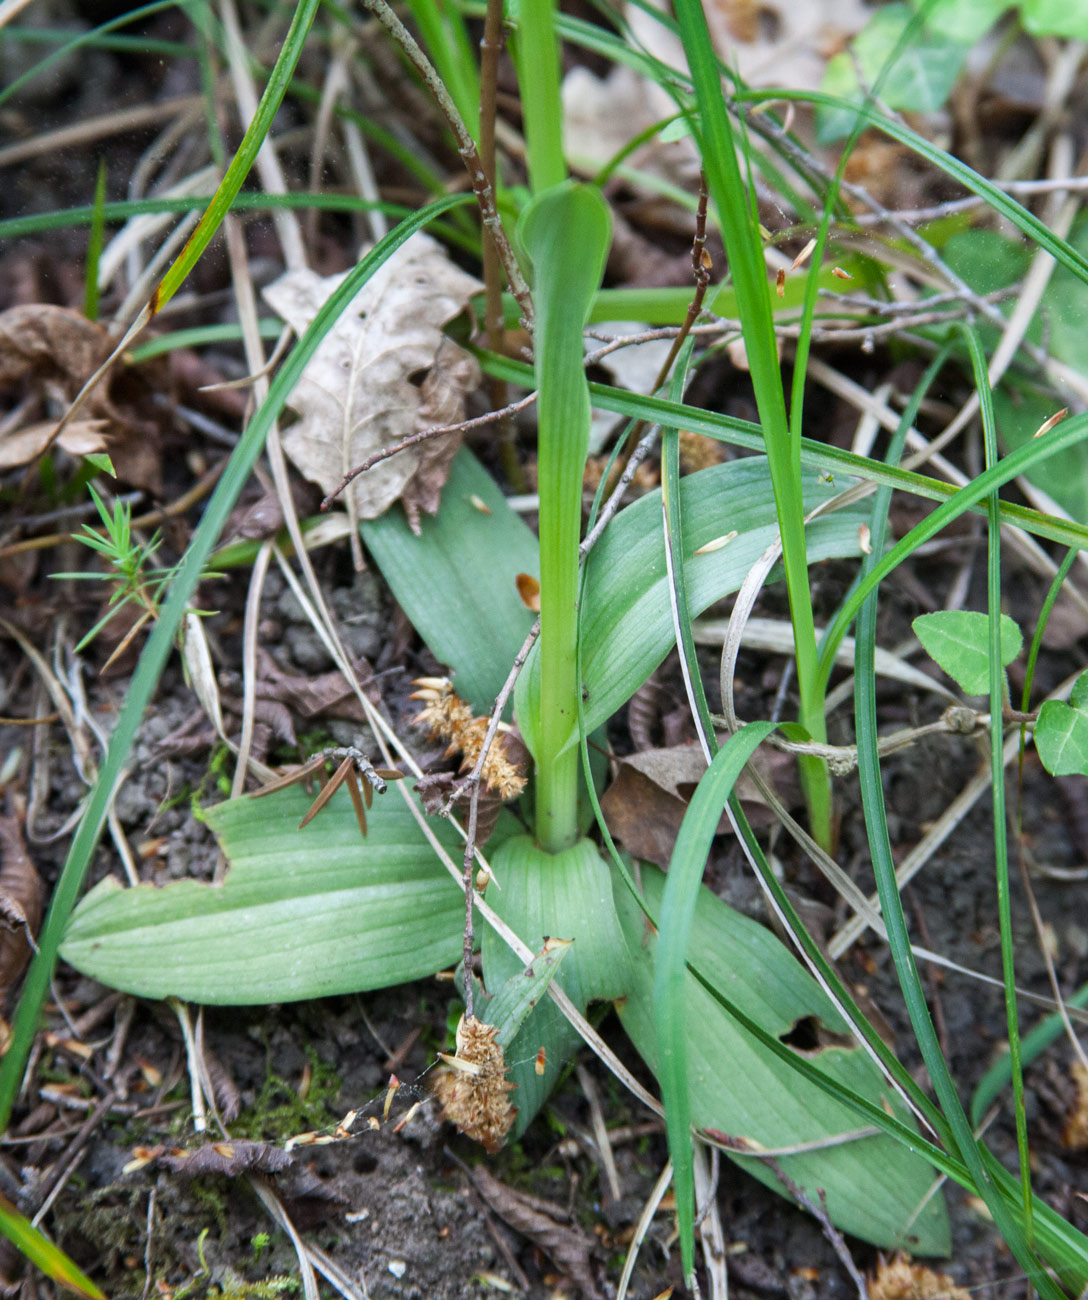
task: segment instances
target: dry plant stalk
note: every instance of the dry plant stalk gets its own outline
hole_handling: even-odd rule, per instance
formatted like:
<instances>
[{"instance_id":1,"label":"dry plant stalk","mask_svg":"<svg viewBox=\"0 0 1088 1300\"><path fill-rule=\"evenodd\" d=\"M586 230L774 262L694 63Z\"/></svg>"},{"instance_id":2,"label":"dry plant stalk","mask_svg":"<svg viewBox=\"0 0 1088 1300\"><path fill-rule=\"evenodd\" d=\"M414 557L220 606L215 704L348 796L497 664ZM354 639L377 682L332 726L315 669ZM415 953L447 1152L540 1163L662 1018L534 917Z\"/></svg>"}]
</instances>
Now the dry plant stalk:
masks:
<instances>
[{"instance_id":1,"label":"dry plant stalk","mask_svg":"<svg viewBox=\"0 0 1088 1300\"><path fill-rule=\"evenodd\" d=\"M445 1065L436 1074L430 1086L443 1108L443 1117L455 1125L461 1132L479 1142L492 1154L502 1147L517 1114L507 1095L516 1087L507 1081L503 1049L495 1040L497 1027L463 1015L456 1030L456 1056L438 1053Z\"/></svg>"},{"instance_id":2,"label":"dry plant stalk","mask_svg":"<svg viewBox=\"0 0 1088 1300\"><path fill-rule=\"evenodd\" d=\"M430 738L447 741L447 757L459 752L463 754L462 771L472 770L479 757L488 731L489 717L475 717L470 706L457 695L447 678L420 678L413 683L420 688L410 698L424 701L424 707L413 720L413 725L427 726ZM487 754L481 770L481 779L488 790L506 802L519 796L525 788L528 755L520 739L507 724L500 724L500 732Z\"/></svg>"}]
</instances>

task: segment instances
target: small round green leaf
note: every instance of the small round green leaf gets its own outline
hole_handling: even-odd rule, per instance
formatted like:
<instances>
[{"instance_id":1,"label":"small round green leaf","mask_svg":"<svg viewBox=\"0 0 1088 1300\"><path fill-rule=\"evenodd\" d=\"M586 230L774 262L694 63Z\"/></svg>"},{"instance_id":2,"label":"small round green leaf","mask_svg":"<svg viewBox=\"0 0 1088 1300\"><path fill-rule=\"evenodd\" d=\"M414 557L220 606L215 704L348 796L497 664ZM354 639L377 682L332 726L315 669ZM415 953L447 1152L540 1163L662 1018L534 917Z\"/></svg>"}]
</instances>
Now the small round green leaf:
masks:
<instances>
[{"instance_id":1,"label":"small round green leaf","mask_svg":"<svg viewBox=\"0 0 1088 1300\"><path fill-rule=\"evenodd\" d=\"M989 692L989 620L986 614L969 611L941 611L917 617L911 626L925 650L949 676L953 678L966 694L981 695ZM1004 668L1019 655L1022 647L1022 634L1013 619L1001 614L1001 661Z\"/></svg>"},{"instance_id":2,"label":"small round green leaf","mask_svg":"<svg viewBox=\"0 0 1088 1300\"><path fill-rule=\"evenodd\" d=\"M1051 699L1042 705L1035 728L1034 741L1043 764L1052 775L1088 775L1088 710ZM1083 675L1077 685L1085 681ZM1084 690L1080 694L1083 702Z\"/></svg>"}]
</instances>

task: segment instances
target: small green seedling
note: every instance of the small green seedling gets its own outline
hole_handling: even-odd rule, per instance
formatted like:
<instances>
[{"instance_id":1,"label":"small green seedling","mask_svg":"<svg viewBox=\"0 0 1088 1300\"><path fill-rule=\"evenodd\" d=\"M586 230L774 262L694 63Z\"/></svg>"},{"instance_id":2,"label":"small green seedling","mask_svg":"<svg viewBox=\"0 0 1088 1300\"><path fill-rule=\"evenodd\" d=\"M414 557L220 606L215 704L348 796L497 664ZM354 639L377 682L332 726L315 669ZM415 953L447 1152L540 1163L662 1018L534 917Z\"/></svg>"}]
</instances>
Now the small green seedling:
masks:
<instances>
[{"instance_id":1,"label":"small green seedling","mask_svg":"<svg viewBox=\"0 0 1088 1300\"><path fill-rule=\"evenodd\" d=\"M110 609L81 640L76 647L77 652L85 648L126 605L134 603L141 608L141 612L122 644L127 644L140 627L156 617L162 595L175 570L150 568L149 563L161 544L161 535L157 532L146 542L141 543L132 535L131 504L116 498L111 513L93 486L89 484L88 488L101 520L105 535L86 522L73 538L104 557L111 572L81 571L57 573L51 577L112 582L116 585L109 602Z\"/></svg>"},{"instance_id":2,"label":"small green seedling","mask_svg":"<svg viewBox=\"0 0 1088 1300\"><path fill-rule=\"evenodd\" d=\"M1088 775L1088 671L1079 677L1073 687L1069 703L1050 699L1041 706L1034 731L1035 745L1045 768L1053 775Z\"/></svg>"},{"instance_id":3,"label":"small green seedling","mask_svg":"<svg viewBox=\"0 0 1088 1300\"><path fill-rule=\"evenodd\" d=\"M981 695L989 692L989 619L984 613L965 611L940 611L920 616L913 621L912 628L929 656L969 695ZM1001 666L1006 667L1019 656L1022 646L1022 635L1014 620L1001 614Z\"/></svg>"}]
</instances>

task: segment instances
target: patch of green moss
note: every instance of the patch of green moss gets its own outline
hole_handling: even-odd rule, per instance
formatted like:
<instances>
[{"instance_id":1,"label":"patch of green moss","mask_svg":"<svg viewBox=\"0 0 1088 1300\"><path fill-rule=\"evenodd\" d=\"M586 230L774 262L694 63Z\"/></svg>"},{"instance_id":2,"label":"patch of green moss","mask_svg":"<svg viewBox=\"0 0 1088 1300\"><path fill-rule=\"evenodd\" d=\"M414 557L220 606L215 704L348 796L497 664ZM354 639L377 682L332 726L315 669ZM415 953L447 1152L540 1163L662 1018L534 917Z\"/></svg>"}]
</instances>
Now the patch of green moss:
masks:
<instances>
[{"instance_id":1,"label":"patch of green moss","mask_svg":"<svg viewBox=\"0 0 1088 1300\"><path fill-rule=\"evenodd\" d=\"M340 1118L332 1106L342 1086L340 1077L332 1066L322 1060L311 1046L304 1048L312 1071L305 1098L301 1097L294 1086L274 1073L270 1066L266 1066L266 1078L254 1105L243 1112L231 1125L232 1135L263 1141L282 1141L301 1132L322 1130L334 1126Z\"/></svg>"}]
</instances>

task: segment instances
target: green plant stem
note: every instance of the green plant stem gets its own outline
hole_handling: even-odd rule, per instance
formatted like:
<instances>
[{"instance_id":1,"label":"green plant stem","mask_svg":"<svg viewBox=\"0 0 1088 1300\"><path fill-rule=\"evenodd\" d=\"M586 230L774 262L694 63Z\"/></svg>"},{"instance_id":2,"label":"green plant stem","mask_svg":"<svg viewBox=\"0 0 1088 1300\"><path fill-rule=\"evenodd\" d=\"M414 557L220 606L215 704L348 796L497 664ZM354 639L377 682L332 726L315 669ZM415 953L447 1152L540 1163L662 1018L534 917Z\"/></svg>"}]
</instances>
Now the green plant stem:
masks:
<instances>
[{"instance_id":1,"label":"green plant stem","mask_svg":"<svg viewBox=\"0 0 1088 1300\"><path fill-rule=\"evenodd\" d=\"M1001 590L1000 545L1001 528L997 489L987 499L989 521L987 577L989 624L990 712L990 746L995 872L1007 1029L1024 1217L1024 1229L1029 1247L1034 1241L1033 1209L1018 1010L1016 996L1009 873L1004 764L1004 727L1003 710L1007 689L1001 650ZM968 326L960 326L968 344L980 405L986 468L991 469L999 460L993 399L985 357L977 332Z\"/></svg>"},{"instance_id":2,"label":"green plant stem","mask_svg":"<svg viewBox=\"0 0 1088 1300\"><path fill-rule=\"evenodd\" d=\"M562 109L560 91L560 61L556 22L556 6L554 0L522 0L518 33L515 49L524 120L524 128L530 184L535 195L561 183L567 176L562 137Z\"/></svg>"},{"instance_id":3,"label":"green plant stem","mask_svg":"<svg viewBox=\"0 0 1088 1300\"><path fill-rule=\"evenodd\" d=\"M796 666L800 700L800 723L814 740L826 741L826 725L818 679L818 660L806 554L802 501L799 430L792 437L788 422L770 296L758 225L738 163L732 126L722 96L720 76L700 0L677 0L675 9L695 91L704 168L718 210L741 317L745 347L773 481L796 652ZM829 775L822 759L804 758L799 765L813 836L826 848L831 842L831 808Z\"/></svg>"},{"instance_id":4,"label":"green plant stem","mask_svg":"<svg viewBox=\"0 0 1088 1300\"><path fill-rule=\"evenodd\" d=\"M534 337L536 381L538 389L538 457L540 564L540 696L534 724L536 772L536 827L539 846L551 852L563 851L577 840L578 747L565 746L578 716L577 627L582 480L588 445L590 403L584 369L582 332L589 307L598 288L610 237L610 213L598 190L563 184L535 198L522 218L518 232L532 264L537 317Z\"/></svg>"}]
</instances>

